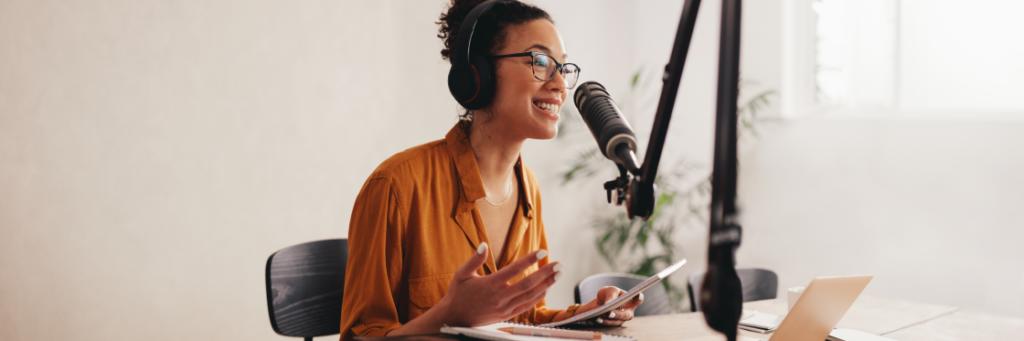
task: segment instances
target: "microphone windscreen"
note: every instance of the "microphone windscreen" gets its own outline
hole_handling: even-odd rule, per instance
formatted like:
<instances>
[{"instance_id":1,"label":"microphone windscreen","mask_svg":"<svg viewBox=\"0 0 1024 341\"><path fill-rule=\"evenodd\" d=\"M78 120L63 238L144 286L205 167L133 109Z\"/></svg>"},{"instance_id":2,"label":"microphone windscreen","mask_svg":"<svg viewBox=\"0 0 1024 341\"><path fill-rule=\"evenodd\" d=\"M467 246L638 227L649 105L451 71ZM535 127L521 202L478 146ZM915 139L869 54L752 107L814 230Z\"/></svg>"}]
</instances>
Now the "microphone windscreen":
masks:
<instances>
[{"instance_id":1,"label":"microphone windscreen","mask_svg":"<svg viewBox=\"0 0 1024 341\"><path fill-rule=\"evenodd\" d=\"M588 81L580 85L574 95L574 103L598 144L599 148L604 156L614 161L621 163L614 151L616 146L622 143L627 143L632 150L636 152L636 144L635 135L630 126L604 86L594 81Z\"/></svg>"}]
</instances>

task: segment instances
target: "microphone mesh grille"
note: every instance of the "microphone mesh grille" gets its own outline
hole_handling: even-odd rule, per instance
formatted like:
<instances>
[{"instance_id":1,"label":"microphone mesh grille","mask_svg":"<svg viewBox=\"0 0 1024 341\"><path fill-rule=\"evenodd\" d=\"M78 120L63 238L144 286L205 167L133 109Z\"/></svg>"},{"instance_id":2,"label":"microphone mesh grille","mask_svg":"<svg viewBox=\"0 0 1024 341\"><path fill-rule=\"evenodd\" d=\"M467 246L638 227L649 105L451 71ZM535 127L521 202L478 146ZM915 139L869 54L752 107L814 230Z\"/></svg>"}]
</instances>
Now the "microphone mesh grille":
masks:
<instances>
[{"instance_id":1,"label":"microphone mesh grille","mask_svg":"<svg viewBox=\"0 0 1024 341\"><path fill-rule=\"evenodd\" d=\"M587 82L582 84L581 88L576 91L575 96L574 95L577 108L582 108L587 101L588 101L590 97L599 96L610 96L606 89L600 84L596 82Z\"/></svg>"}]
</instances>

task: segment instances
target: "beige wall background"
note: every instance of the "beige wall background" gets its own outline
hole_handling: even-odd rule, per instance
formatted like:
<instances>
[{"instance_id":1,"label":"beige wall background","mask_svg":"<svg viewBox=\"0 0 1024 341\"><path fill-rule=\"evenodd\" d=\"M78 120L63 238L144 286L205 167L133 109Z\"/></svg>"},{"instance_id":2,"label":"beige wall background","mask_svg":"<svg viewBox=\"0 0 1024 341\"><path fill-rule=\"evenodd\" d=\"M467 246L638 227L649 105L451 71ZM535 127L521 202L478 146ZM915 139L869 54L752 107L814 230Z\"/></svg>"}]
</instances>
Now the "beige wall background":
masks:
<instances>
[{"instance_id":1,"label":"beige wall background","mask_svg":"<svg viewBox=\"0 0 1024 341\"><path fill-rule=\"evenodd\" d=\"M444 85L449 64L440 59L435 20L446 4L443 0L345 1L46 1L0 0L0 339L159 340L204 339L278 340L268 324L263 279L265 258L280 248L311 240L345 237L352 203L366 177L381 160L406 148L443 137L460 113ZM763 266L779 271L782 286L803 285L817 275L876 273L870 293L1024 316L1021 238L1021 149L1024 123L1010 120L852 120L811 118L771 124L758 140L744 143L740 191L746 212L746 238L739 255L740 266ZM583 78L601 81L619 98L630 98L628 78L641 67L658 70L667 60L683 1L537 1L555 17L572 59L583 68ZM573 285L587 275L610 270L596 255L588 216L607 208L598 182L562 186L558 177L576 151L593 143L583 134L557 141L529 141L522 155L541 177L552 257L567 264L567 276L547 294L551 306L570 305ZM676 108L667 156L709 164L717 55L718 3L704 2ZM757 89L779 89L781 6L778 1L748 1L745 5L742 77L758 81ZM677 237L691 263L672 280L682 283L686 274L704 268L704 227L683 227ZM651 113L637 112L632 118L639 132L650 126Z\"/></svg>"}]
</instances>

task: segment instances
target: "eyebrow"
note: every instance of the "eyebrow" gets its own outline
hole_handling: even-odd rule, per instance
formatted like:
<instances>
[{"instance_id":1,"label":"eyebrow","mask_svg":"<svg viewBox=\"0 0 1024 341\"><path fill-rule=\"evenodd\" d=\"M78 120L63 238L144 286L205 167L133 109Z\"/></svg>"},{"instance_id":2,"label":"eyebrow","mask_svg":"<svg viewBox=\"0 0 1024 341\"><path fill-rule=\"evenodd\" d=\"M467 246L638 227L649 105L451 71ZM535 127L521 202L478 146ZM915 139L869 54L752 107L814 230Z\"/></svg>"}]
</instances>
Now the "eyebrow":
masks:
<instances>
[{"instance_id":1,"label":"eyebrow","mask_svg":"<svg viewBox=\"0 0 1024 341\"><path fill-rule=\"evenodd\" d=\"M532 49L539 49L543 52L550 55L552 54L551 50L545 46L540 44L534 44L523 51L528 51ZM563 60L567 60L568 56L567 54L563 54Z\"/></svg>"}]
</instances>

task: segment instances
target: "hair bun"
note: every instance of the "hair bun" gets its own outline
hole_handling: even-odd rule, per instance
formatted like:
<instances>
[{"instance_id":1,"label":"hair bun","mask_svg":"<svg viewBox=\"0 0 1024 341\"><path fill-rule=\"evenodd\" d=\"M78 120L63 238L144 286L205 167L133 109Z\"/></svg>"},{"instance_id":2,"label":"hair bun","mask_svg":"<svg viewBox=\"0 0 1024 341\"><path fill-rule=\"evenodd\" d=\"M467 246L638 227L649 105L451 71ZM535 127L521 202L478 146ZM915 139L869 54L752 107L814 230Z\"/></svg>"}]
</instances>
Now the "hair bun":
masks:
<instances>
[{"instance_id":1,"label":"hair bun","mask_svg":"<svg viewBox=\"0 0 1024 341\"><path fill-rule=\"evenodd\" d=\"M486 42L483 46L475 45L470 48L475 51L494 51L502 48L506 35L506 28L512 25L520 24L539 19L546 19L553 22L548 13L537 7L517 1L503 1L478 19L477 28L474 33L474 42ZM473 9L488 0L452 0L447 11L442 13L437 24L440 25L437 36L443 41L444 47L441 51L442 59L450 60L451 51L456 44L458 33L464 20Z\"/></svg>"},{"instance_id":2,"label":"hair bun","mask_svg":"<svg viewBox=\"0 0 1024 341\"><path fill-rule=\"evenodd\" d=\"M436 23L440 25L438 37L442 39L444 44L444 48L441 53L443 59L448 60L450 56L450 50L454 47L461 24L471 11L478 5L488 0L453 0L449 6L448 10L440 15L439 22Z\"/></svg>"}]
</instances>

